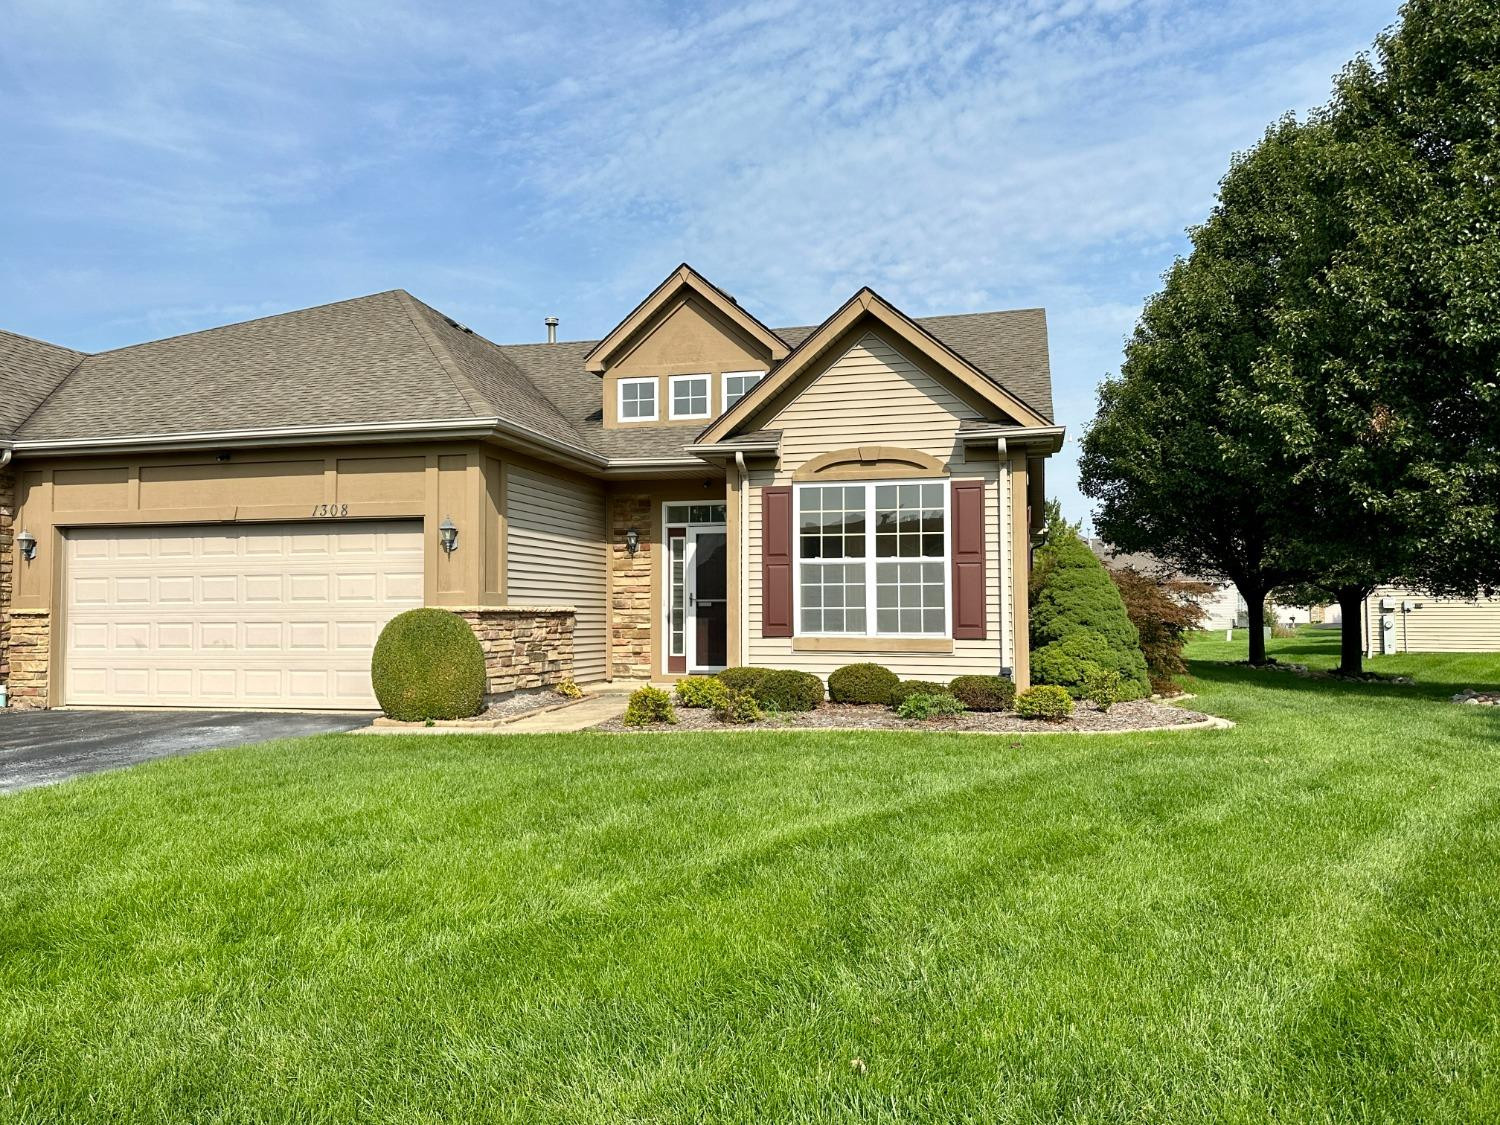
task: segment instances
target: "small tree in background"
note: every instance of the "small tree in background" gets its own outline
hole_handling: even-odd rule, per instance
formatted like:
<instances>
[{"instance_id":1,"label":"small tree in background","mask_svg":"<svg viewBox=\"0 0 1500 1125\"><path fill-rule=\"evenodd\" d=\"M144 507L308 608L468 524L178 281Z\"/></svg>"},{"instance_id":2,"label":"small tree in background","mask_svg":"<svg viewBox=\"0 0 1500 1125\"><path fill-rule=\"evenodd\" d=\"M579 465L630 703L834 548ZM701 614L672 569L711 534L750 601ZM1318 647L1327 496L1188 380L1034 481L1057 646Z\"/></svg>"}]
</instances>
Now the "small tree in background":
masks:
<instances>
[{"instance_id":1,"label":"small tree in background","mask_svg":"<svg viewBox=\"0 0 1500 1125\"><path fill-rule=\"evenodd\" d=\"M1048 529L1045 544L1038 549L1031 602L1031 668L1033 681L1065 688L1076 697L1081 697L1091 676L1101 671L1120 674L1120 700L1137 699L1149 693L1150 685L1137 631L1109 574L1081 537L1077 528L1063 520L1055 502L1048 504Z\"/></svg>"},{"instance_id":2,"label":"small tree in background","mask_svg":"<svg viewBox=\"0 0 1500 1125\"><path fill-rule=\"evenodd\" d=\"M1136 626L1152 689L1164 693L1176 690L1174 677L1187 672L1182 653L1188 634L1201 624L1206 612L1195 599L1212 592L1213 587L1206 583L1145 574L1131 567L1109 569L1109 575L1119 591L1131 621Z\"/></svg>"}]
</instances>

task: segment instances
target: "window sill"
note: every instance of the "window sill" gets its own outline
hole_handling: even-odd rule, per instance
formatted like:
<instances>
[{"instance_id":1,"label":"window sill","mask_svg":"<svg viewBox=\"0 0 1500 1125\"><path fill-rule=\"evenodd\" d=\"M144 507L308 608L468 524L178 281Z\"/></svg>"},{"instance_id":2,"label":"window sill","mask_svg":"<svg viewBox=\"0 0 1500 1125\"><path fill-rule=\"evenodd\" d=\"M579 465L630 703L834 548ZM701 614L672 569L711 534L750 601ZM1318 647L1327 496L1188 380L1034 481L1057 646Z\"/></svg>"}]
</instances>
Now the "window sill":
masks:
<instances>
[{"instance_id":1,"label":"window sill","mask_svg":"<svg viewBox=\"0 0 1500 1125\"><path fill-rule=\"evenodd\" d=\"M896 653L952 653L954 645L950 637L851 636L846 637L828 636L805 636L793 638L793 651L799 652Z\"/></svg>"}]
</instances>

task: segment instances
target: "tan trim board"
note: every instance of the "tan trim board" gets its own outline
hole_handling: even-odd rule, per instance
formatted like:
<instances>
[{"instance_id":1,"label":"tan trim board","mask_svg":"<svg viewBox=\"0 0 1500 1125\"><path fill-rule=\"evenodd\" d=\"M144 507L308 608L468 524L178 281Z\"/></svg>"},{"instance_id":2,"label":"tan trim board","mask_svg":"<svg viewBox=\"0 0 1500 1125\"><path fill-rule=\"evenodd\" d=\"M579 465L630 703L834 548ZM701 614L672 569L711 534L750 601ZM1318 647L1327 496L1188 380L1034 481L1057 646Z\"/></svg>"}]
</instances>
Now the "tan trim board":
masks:
<instances>
[{"instance_id":1,"label":"tan trim board","mask_svg":"<svg viewBox=\"0 0 1500 1125\"><path fill-rule=\"evenodd\" d=\"M1028 493L1027 459L1024 454L1015 454L1010 458L1012 579L1013 583L1012 599L1013 605L1012 638L1015 650L1013 661L1013 678L1018 690L1025 690L1030 686L1029 659L1029 612L1030 536L1027 501Z\"/></svg>"},{"instance_id":2,"label":"tan trim board","mask_svg":"<svg viewBox=\"0 0 1500 1125\"><path fill-rule=\"evenodd\" d=\"M790 350L783 340L726 294L684 262L666 278L585 356L586 369L596 374L602 374L612 356L661 310L684 290L690 290L719 314L765 348L774 363L788 356Z\"/></svg>"},{"instance_id":3,"label":"tan trim board","mask_svg":"<svg viewBox=\"0 0 1500 1125\"><path fill-rule=\"evenodd\" d=\"M885 637L851 637L793 637L792 648L794 652L846 652L851 654L866 653L913 653L952 654L954 647L952 639L945 637L917 638Z\"/></svg>"},{"instance_id":4,"label":"tan trim board","mask_svg":"<svg viewBox=\"0 0 1500 1125\"><path fill-rule=\"evenodd\" d=\"M948 476L948 467L936 457L920 451L890 445L867 445L836 450L813 457L794 472L793 481L898 479L911 478L939 478Z\"/></svg>"}]
</instances>

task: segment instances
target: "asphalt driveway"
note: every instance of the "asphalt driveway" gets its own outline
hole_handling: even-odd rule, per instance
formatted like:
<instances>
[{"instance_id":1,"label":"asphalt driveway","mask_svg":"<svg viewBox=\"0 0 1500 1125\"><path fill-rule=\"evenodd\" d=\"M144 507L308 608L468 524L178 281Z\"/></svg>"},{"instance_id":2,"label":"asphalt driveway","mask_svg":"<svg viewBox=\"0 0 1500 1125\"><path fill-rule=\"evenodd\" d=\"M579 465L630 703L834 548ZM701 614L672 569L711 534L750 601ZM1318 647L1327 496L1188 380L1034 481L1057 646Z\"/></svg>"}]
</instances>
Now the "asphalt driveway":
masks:
<instances>
[{"instance_id":1,"label":"asphalt driveway","mask_svg":"<svg viewBox=\"0 0 1500 1125\"><path fill-rule=\"evenodd\" d=\"M349 730L369 724L371 713L259 713L251 712L62 710L58 711L0 711L0 794L60 782L84 774L125 767L150 760L270 740Z\"/></svg>"}]
</instances>

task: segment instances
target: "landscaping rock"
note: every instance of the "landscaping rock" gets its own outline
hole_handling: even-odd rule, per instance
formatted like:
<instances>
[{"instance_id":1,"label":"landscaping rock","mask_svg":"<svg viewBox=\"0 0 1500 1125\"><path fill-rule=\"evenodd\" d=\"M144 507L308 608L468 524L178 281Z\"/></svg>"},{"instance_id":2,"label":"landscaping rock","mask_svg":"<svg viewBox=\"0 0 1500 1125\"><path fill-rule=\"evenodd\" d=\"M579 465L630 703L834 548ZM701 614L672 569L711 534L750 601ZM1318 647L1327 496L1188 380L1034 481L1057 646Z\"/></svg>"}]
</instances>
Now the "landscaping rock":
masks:
<instances>
[{"instance_id":1,"label":"landscaping rock","mask_svg":"<svg viewBox=\"0 0 1500 1125\"><path fill-rule=\"evenodd\" d=\"M1490 706L1500 706L1500 691L1484 692L1479 692L1473 689L1466 689L1452 697L1452 702L1467 705Z\"/></svg>"}]
</instances>

